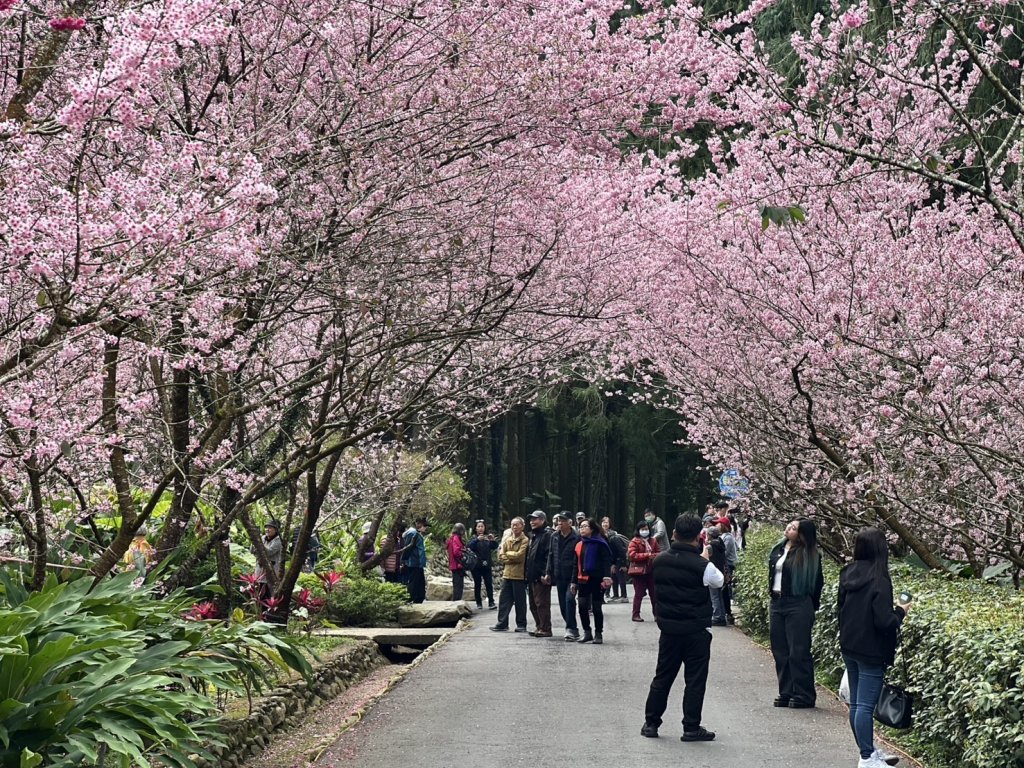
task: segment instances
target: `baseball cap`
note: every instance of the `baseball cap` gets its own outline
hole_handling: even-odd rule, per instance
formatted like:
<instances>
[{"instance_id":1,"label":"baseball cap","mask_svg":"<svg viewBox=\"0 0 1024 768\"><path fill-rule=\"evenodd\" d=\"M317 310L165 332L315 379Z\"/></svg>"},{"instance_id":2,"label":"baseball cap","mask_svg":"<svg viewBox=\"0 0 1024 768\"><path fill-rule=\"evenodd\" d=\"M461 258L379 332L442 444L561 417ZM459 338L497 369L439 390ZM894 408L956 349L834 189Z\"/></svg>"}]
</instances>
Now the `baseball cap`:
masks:
<instances>
[{"instance_id":1,"label":"baseball cap","mask_svg":"<svg viewBox=\"0 0 1024 768\"><path fill-rule=\"evenodd\" d=\"M581 520L586 519L586 514L581 511L576 513L576 516L575 516L577 520Z\"/></svg>"},{"instance_id":2,"label":"baseball cap","mask_svg":"<svg viewBox=\"0 0 1024 768\"><path fill-rule=\"evenodd\" d=\"M722 525L727 529L731 529L731 521L726 517L721 517L714 520L715 524Z\"/></svg>"},{"instance_id":3,"label":"baseball cap","mask_svg":"<svg viewBox=\"0 0 1024 768\"><path fill-rule=\"evenodd\" d=\"M553 519L555 522L564 521L570 521L571 523L572 518L570 513L564 511L560 511L554 515Z\"/></svg>"},{"instance_id":4,"label":"baseball cap","mask_svg":"<svg viewBox=\"0 0 1024 768\"><path fill-rule=\"evenodd\" d=\"M547 519L546 513L541 510L536 510L529 515L530 519L538 519L544 521L548 520Z\"/></svg>"}]
</instances>

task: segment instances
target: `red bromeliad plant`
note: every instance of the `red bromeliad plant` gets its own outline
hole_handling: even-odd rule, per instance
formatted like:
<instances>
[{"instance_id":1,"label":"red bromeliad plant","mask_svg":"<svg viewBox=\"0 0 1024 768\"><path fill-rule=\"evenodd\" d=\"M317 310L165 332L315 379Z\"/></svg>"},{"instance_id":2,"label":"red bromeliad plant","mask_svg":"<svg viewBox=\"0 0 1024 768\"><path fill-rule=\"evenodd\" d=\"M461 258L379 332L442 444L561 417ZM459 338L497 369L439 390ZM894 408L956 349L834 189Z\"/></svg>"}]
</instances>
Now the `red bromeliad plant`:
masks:
<instances>
[{"instance_id":1,"label":"red bromeliad plant","mask_svg":"<svg viewBox=\"0 0 1024 768\"><path fill-rule=\"evenodd\" d=\"M317 575L323 584L325 591L329 593L341 582L345 575L343 572L335 571L324 573L318 573Z\"/></svg>"},{"instance_id":2,"label":"red bromeliad plant","mask_svg":"<svg viewBox=\"0 0 1024 768\"><path fill-rule=\"evenodd\" d=\"M218 606L213 601L205 601L194 605L186 612L185 618L192 620L212 620L220 617L220 612Z\"/></svg>"},{"instance_id":3,"label":"red bromeliad plant","mask_svg":"<svg viewBox=\"0 0 1024 768\"><path fill-rule=\"evenodd\" d=\"M306 609L311 614L319 613L326 606L326 599L312 596L311 590L305 588L294 595L293 599L298 606Z\"/></svg>"}]
</instances>

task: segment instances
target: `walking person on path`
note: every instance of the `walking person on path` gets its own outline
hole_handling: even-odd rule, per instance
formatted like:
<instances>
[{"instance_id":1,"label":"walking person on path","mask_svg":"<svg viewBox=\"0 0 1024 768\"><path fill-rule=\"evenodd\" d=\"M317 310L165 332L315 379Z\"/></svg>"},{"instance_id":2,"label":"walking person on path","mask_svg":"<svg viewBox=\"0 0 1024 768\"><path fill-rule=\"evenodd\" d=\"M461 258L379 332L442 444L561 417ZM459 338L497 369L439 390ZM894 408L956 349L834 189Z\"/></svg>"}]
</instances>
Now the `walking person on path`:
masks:
<instances>
[{"instance_id":1,"label":"walking person on path","mask_svg":"<svg viewBox=\"0 0 1024 768\"><path fill-rule=\"evenodd\" d=\"M474 582L474 596L477 607L482 609L481 581L485 587L489 609L495 609L496 605L494 601L493 586L492 561L493 552L498 548L498 543L493 534L486 533L486 521L480 519L475 521L475 538L467 545L476 553L478 560L478 564L472 571Z\"/></svg>"},{"instance_id":2,"label":"walking person on path","mask_svg":"<svg viewBox=\"0 0 1024 768\"><path fill-rule=\"evenodd\" d=\"M850 723L859 751L858 768L884 768L897 762L898 758L875 748L873 738L873 712L882 686L884 670L893 663L898 642L898 629L910 609L910 601L894 606L892 583L888 568L888 544L882 531L875 527L865 527L857 534L854 544L854 559L840 574L838 596L840 646L847 671L850 689Z\"/></svg>"},{"instance_id":3,"label":"walking person on path","mask_svg":"<svg viewBox=\"0 0 1024 768\"><path fill-rule=\"evenodd\" d=\"M771 597L769 614L770 622L770 643L777 673L779 694L773 702L776 707L811 708L815 706L816 694L811 646L811 634L815 613L819 607L824 582L820 555L817 545L816 527L809 518L791 521L785 531L785 538L774 547L769 556L768 574Z\"/></svg>"},{"instance_id":4,"label":"walking person on path","mask_svg":"<svg viewBox=\"0 0 1024 768\"><path fill-rule=\"evenodd\" d=\"M632 579L634 590L632 613L632 622L643 622L640 612L644 595L649 594L653 615L657 615L656 594L654 590L652 569L654 557L659 553L658 544L650 537L650 528L646 522L641 522L636 526L634 536L629 544L627 552L628 562L628 573Z\"/></svg>"},{"instance_id":5,"label":"walking person on path","mask_svg":"<svg viewBox=\"0 0 1024 768\"><path fill-rule=\"evenodd\" d=\"M645 722L641 729L641 736L657 738L672 686L682 665L684 669L683 726L682 741L712 741L716 735L701 725L703 705L709 668L712 635L710 631L712 608L708 587L722 588L725 576L709 561L710 553L708 546L701 548L698 542L702 528L701 520L694 515L678 516L673 527L673 540L670 549L655 558L653 568L654 585L658 596L657 623L661 631L657 664L645 707Z\"/></svg>"},{"instance_id":6,"label":"walking person on path","mask_svg":"<svg viewBox=\"0 0 1024 768\"><path fill-rule=\"evenodd\" d=\"M608 543L601 534L597 524L592 518L583 520L580 524L580 540L576 545L576 564L571 591L577 596L580 620L584 631L579 643L593 642L595 644L603 644L604 619L602 606L603 592L611 583L612 552ZM594 631L592 635L590 616L592 610L594 619Z\"/></svg>"},{"instance_id":7,"label":"walking person on path","mask_svg":"<svg viewBox=\"0 0 1024 768\"><path fill-rule=\"evenodd\" d=\"M576 598L571 589L572 581L576 568L576 557L575 548L580 538L574 527L570 513L563 511L554 516L556 531L552 537L547 567L546 571L555 587L561 616L566 625L564 641L576 641L580 638L576 614Z\"/></svg>"},{"instance_id":8,"label":"walking person on path","mask_svg":"<svg viewBox=\"0 0 1024 768\"><path fill-rule=\"evenodd\" d=\"M524 532L525 523L522 517L516 517L511 521L509 535L503 539L499 548L498 560L504 564L502 588L499 597L497 623L489 629L493 631L508 631L510 615L514 606L515 610L516 632L527 632L527 604L525 570L529 541Z\"/></svg>"},{"instance_id":9,"label":"walking person on path","mask_svg":"<svg viewBox=\"0 0 1024 768\"><path fill-rule=\"evenodd\" d=\"M464 592L465 570L463 563L463 551L466 547L464 536L466 532L465 526L461 523L456 523L446 543L446 547L448 558L448 567L451 573L453 588L452 601L462 601Z\"/></svg>"}]
</instances>

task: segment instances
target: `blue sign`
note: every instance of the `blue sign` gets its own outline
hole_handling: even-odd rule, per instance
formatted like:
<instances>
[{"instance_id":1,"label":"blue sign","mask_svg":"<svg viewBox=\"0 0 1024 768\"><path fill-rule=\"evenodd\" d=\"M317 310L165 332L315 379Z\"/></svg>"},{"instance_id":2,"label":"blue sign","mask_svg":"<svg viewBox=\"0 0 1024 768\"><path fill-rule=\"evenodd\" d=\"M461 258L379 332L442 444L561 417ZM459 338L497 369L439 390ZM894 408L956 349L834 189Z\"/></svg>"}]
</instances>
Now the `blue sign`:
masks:
<instances>
[{"instance_id":1,"label":"blue sign","mask_svg":"<svg viewBox=\"0 0 1024 768\"><path fill-rule=\"evenodd\" d=\"M719 488L722 495L728 498L735 498L745 496L749 491L749 480L741 475L740 471L736 469L727 469L719 476Z\"/></svg>"}]
</instances>

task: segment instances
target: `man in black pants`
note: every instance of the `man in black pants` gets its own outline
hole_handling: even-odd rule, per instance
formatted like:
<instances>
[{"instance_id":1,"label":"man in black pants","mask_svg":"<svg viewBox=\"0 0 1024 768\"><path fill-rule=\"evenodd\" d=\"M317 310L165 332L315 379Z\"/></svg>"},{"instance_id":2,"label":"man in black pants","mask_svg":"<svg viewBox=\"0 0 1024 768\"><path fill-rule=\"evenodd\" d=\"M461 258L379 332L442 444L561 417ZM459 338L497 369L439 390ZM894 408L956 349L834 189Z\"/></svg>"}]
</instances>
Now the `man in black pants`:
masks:
<instances>
[{"instance_id":1,"label":"man in black pants","mask_svg":"<svg viewBox=\"0 0 1024 768\"><path fill-rule=\"evenodd\" d=\"M641 730L642 737L657 737L672 685L680 669L684 665L683 728L682 741L711 741L716 735L700 725L710 660L712 608L708 587L722 588L725 576L709 560L710 552L707 547L701 548L698 541L703 525L698 517L681 515L675 520L671 548L655 557L653 568L653 579L658 600L657 622L661 632L657 665L645 707L645 723Z\"/></svg>"}]
</instances>

